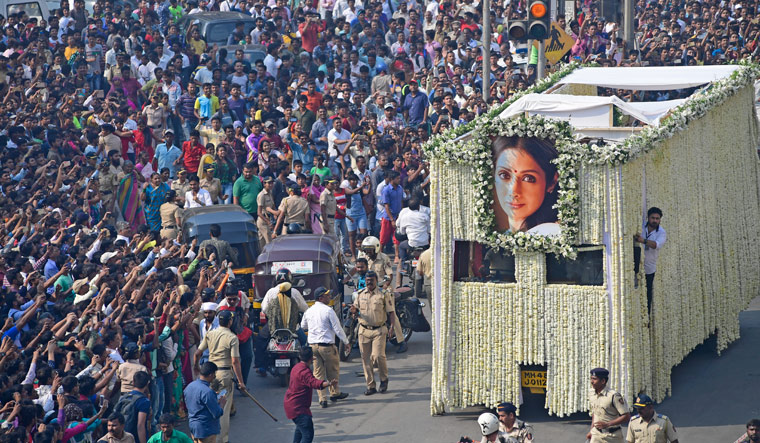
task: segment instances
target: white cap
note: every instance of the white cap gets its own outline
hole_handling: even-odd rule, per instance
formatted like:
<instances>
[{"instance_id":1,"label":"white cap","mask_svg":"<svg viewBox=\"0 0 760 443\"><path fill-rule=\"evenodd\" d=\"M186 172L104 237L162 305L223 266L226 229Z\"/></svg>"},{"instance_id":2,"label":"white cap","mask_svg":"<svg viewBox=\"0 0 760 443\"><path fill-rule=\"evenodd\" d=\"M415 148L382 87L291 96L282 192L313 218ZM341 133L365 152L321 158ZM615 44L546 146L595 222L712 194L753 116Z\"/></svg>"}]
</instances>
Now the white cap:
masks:
<instances>
[{"instance_id":1,"label":"white cap","mask_svg":"<svg viewBox=\"0 0 760 443\"><path fill-rule=\"evenodd\" d=\"M201 307L201 311L216 311L218 308L218 304L211 302L204 302Z\"/></svg>"}]
</instances>

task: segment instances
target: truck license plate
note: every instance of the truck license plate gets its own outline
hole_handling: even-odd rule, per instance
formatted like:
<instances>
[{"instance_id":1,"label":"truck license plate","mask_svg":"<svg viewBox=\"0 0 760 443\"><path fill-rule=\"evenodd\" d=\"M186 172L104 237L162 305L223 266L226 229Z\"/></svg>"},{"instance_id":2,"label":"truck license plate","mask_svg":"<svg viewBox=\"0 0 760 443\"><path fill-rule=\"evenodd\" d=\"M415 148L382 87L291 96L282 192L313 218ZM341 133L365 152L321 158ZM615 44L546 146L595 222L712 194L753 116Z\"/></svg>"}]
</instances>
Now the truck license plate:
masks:
<instances>
[{"instance_id":1,"label":"truck license plate","mask_svg":"<svg viewBox=\"0 0 760 443\"><path fill-rule=\"evenodd\" d=\"M275 367L290 367L290 360L288 359L279 359L275 360Z\"/></svg>"},{"instance_id":2,"label":"truck license plate","mask_svg":"<svg viewBox=\"0 0 760 443\"><path fill-rule=\"evenodd\" d=\"M524 387L531 388L532 392L535 388L540 390L546 388L546 371L522 370L521 373L521 386Z\"/></svg>"}]
</instances>

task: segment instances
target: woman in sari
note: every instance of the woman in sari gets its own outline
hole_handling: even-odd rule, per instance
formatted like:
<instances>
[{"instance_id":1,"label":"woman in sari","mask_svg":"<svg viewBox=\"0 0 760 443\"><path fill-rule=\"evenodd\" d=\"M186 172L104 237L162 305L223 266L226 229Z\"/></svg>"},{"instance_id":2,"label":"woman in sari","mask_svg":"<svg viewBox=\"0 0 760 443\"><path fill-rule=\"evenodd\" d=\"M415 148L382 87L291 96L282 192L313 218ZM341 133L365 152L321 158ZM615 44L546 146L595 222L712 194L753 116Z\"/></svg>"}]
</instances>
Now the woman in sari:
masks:
<instances>
[{"instance_id":1,"label":"woman in sari","mask_svg":"<svg viewBox=\"0 0 760 443\"><path fill-rule=\"evenodd\" d=\"M308 193L307 200L309 204L311 221L312 232L315 234L322 234L321 222L320 217L321 217L320 194L324 191L324 187L320 185L320 178L318 175L314 175L312 181L312 185L308 187Z\"/></svg>"},{"instance_id":2,"label":"woman in sari","mask_svg":"<svg viewBox=\"0 0 760 443\"><path fill-rule=\"evenodd\" d=\"M145 217L140 202L139 190L141 182L145 179L134 169L134 165L130 160L125 160L123 166L123 170L124 174L119 183L116 196L116 202L124 220L128 222L133 230L145 223Z\"/></svg>"},{"instance_id":3,"label":"woman in sari","mask_svg":"<svg viewBox=\"0 0 760 443\"><path fill-rule=\"evenodd\" d=\"M161 223L160 208L162 204L166 202L166 195L171 190L169 186L161 181L161 176L157 173L153 173L150 178L150 182L142 195L144 206L145 217L150 231L155 232L160 232L161 228Z\"/></svg>"}]
</instances>

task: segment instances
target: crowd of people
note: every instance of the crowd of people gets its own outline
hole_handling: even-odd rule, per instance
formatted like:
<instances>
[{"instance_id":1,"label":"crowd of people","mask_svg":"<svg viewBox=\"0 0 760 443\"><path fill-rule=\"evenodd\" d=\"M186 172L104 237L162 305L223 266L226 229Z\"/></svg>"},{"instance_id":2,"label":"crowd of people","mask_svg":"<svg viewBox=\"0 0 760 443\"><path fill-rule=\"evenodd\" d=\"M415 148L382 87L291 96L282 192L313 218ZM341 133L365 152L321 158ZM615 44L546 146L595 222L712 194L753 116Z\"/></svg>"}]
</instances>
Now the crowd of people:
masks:
<instances>
[{"instance_id":1,"label":"crowd of people","mask_svg":"<svg viewBox=\"0 0 760 443\"><path fill-rule=\"evenodd\" d=\"M215 240L204 246L181 236L183 209L220 204L238 204L256 219L262 245L281 235L300 230L338 234L346 258L364 268L357 245L371 237L398 263L407 246L425 246L429 240L428 190L430 169L420 148L430 137L467 122L535 82L535 64L517 65L519 48L504 35L506 21L524 14L525 1L492 2L491 102L482 101L481 10L472 0L411 2L344 0L297 2L249 0L141 0L136 6L126 2L71 0L41 19L21 5L8 9L0 42L0 269L3 325L0 364L1 441L43 443L82 439L146 443L160 426L160 441L189 438L173 428L174 420L187 416L188 406L183 391L198 379L209 385L216 371L206 356L193 363L206 331L218 324L217 312L249 308L247 299L224 289L234 257ZM573 21L557 18L577 42L563 60L593 61L603 65L684 65L724 63L755 56L760 26L756 2L705 0L638 1L636 5L636 42L623 42L618 24L601 16L597 4L578 0ZM240 50L229 56L225 48L205 42L198 25L181 17L211 10L243 12L255 18L256 26L247 34L237 25L227 42L264 45L267 57L251 64ZM244 387L253 362L250 338L243 335L235 378ZM196 400L210 396L202 385L191 388Z\"/></svg>"}]
</instances>

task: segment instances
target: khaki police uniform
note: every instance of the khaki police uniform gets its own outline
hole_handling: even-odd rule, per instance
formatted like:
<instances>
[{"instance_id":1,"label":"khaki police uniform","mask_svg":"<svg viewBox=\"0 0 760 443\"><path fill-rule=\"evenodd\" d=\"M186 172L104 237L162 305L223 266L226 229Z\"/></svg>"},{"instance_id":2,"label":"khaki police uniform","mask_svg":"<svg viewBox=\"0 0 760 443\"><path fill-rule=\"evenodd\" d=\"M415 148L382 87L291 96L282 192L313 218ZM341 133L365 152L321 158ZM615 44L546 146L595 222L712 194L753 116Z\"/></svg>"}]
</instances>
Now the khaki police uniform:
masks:
<instances>
[{"instance_id":1,"label":"khaki police uniform","mask_svg":"<svg viewBox=\"0 0 760 443\"><path fill-rule=\"evenodd\" d=\"M184 203L186 193L190 190L190 182L186 179L182 184L178 179L173 181L172 182L170 188L175 191L180 200Z\"/></svg>"},{"instance_id":2,"label":"khaki police uniform","mask_svg":"<svg viewBox=\"0 0 760 443\"><path fill-rule=\"evenodd\" d=\"M594 422L602 421L607 422L614 420L630 412L629 408L620 393L613 390L606 386L598 395L592 388L589 395L590 403L589 410ZM591 431L591 443L611 443L609 442L622 443L624 442L621 426L617 425L600 430L594 427Z\"/></svg>"},{"instance_id":3,"label":"khaki police uniform","mask_svg":"<svg viewBox=\"0 0 760 443\"><path fill-rule=\"evenodd\" d=\"M218 204L222 192L222 188L220 180L216 178L213 178L210 180L204 177L199 182L200 188L204 189L209 192L211 198L212 204Z\"/></svg>"},{"instance_id":4,"label":"khaki police uniform","mask_svg":"<svg viewBox=\"0 0 760 443\"><path fill-rule=\"evenodd\" d=\"M359 345L365 377L368 389L376 388L373 366L377 365L379 376L381 382L388 380L388 372L386 360L385 347L387 332L386 321L388 315L394 313L394 302L390 293L379 288L371 292L367 287L358 292L356 306L360 313L359 324Z\"/></svg>"},{"instance_id":5,"label":"khaki police uniform","mask_svg":"<svg viewBox=\"0 0 760 443\"><path fill-rule=\"evenodd\" d=\"M281 235L287 234L287 226L293 223L296 223L304 227L307 227L307 219L309 207L307 200L299 195L292 195L283 199L280 205L279 210L283 213L284 221L282 227Z\"/></svg>"},{"instance_id":6,"label":"khaki police uniform","mask_svg":"<svg viewBox=\"0 0 760 443\"><path fill-rule=\"evenodd\" d=\"M115 193L117 190L119 182L119 176L122 172L121 168L110 165L107 170L99 172L99 183L101 194L103 197L103 206L108 212L112 209L115 198Z\"/></svg>"},{"instance_id":7,"label":"khaki police uniform","mask_svg":"<svg viewBox=\"0 0 760 443\"><path fill-rule=\"evenodd\" d=\"M335 195L328 189L325 189L321 194L319 198L320 207L324 207L324 211L321 215L321 224L323 232L335 235L335 216L337 209L337 203Z\"/></svg>"},{"instance_id":8,"label":"khaki police uniform","mask_svg":"<svg viewBox=\"0 0 760 443\"><path fill-rule=\"evenodd\" d=\"M256 223L258 229L260 246L262 248L267 244L272 241L272 223L270 222L272 214L265 209L267 208L275 210L275 205L271 193L264 189L257 195L257 206L260 210L260 214L264 215L257 218Z\"/></svg>"},{"instance_id":9,"label":"khaki police uniform","mask_svg":"<svg viewBox=\"0 0 760 443\"><path fill-rule=\"evenodd\" d=\"M392 261L387 255L381 252L377 254L376 258L372 259L362 251L359 256L367 259L368 263L368 270L376 272L378 276L378 284L387 277L392 280L393 276ZM393 317L394 315L394 336L397 342L402 343L404 335L400 323L394 308ZM394 300L394 307L395 305L395 298Z\"/></svg>"},{"instance_id":10,"label":"khaki police uniform","mask_svg":"<svg viewBox=\"0 0 760 443\"><path fill-rule=\"evenodd\" d=\"M182 210L178 205L172 202L166 202L161 205L159 211L161 222L161 229L160 234L162 239L176 239L178 235L179 229L177 225L177 219L181 218Z\"/></svg>"},{"instance_id":11,"label":"khaki police uniform","mask_svg":"<svg viewBox=\"0 0 760 443\"><path fill-rule=\"evenodd\" d=\"M221 430L218 441L220 443L225 443L229 442L229 435L230 412L232 407L234 390L233 387L233 379L232 358L240 359L239 342L237 337L228 327L220 327L208 332L198 348L199 351L209 350L209 361L217 364L216 378L220 383L222 388L227 390L227 400L224 407L224 413L220 420Z\"/></svg>"},{"instance_id":12,"label":"khaki police uniform","mask_svg":"<svg viewBox=\"0 0 760 443\"><path fill-rule=\"evenodd\" d=\"M678 437L675 428L669 418L664 415L655 413L651 420L647 422L639 415L635 415L631 420L629 424L626 439L626 443L666 443L678 440Z\"/></svg>"},{"instance_id":13,"label":"khaki police uniform","mask_svg":"<svg viewBox=\"0 0 760 443\"><path fill-rule=\"evenodd\" d=\"M505 437L514 439L517 443L533 443L533 429L531 425L521 420L516 418L511 430L507 431L503 423L499 422L499 429Z\"/></svg>"}]
</instances>

